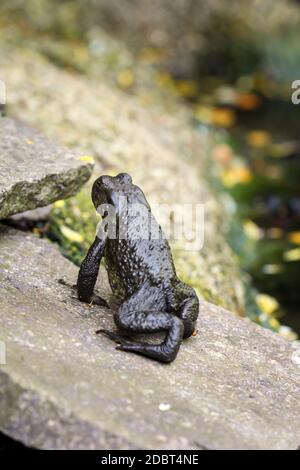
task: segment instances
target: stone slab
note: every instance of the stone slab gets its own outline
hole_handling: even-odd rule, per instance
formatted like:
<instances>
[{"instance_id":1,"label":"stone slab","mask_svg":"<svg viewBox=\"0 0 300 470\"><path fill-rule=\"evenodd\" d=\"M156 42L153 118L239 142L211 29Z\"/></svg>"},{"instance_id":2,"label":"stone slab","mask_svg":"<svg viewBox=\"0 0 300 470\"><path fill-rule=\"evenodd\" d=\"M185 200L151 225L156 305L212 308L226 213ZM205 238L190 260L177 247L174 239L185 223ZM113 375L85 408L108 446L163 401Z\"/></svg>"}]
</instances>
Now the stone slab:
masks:
<instances>
[{"instance_id":1,"label":"stone slab","mask_svg":"<svg viewBox=\"0 0 300 470\"><path fill-rule=\"evenodd\" d=\"M75 194L91 176L93 165L66 149L54 143L35 130L16 120L0 117L0 219L22 212L47 205L57 200L66 198Z\"/></svg>"},{"instance_id":2,"label":"stone slab","mask_svg":"<svg viewBox=\"0 0 300 470\"><path fill-rule=\"evenodd\" d=\"M276 334L207 302L201 301L198 325L199 334L183 343L176 361L168 365L160 364L140 356L114 350L114 344L109 339L94 335L97 328L114 328L112 315L116 305L108 287L106 278L102 273L98 291L113 305L110 310L95 306L91 308L78 302L71 286L76 280L78 268L62 257L55 246L30 234L25 234L0 225L0 340L6 345L6 364L0 366L0 430L27 445L44 449L134 449L296 449L300 443L300 368L292 358L294 349L292 344ZM63 276L66 286L58 282Z\"/></svg>"}]
</instances>

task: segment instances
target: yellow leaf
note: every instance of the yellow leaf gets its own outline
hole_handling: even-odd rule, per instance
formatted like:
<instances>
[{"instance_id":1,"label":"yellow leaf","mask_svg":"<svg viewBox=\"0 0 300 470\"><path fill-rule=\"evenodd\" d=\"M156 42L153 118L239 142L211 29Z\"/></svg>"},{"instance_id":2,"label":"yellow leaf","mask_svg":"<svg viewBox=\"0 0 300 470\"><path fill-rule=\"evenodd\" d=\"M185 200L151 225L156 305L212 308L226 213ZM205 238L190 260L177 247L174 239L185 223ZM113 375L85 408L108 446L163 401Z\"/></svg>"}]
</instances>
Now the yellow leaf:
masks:
<instances>
[{"instance_id":1,"label":"yellow leaf","mask_svg":"<svg viewBox=\"0 0 300 470\"><path fill-rule=\"evenodd\" d=\"M235 168L233 168L224 172L222 176L222 180L224 185L228 187L232 187L236 184L244 184L249 182L252 178L252 174L250 170L246 167L242 166L238 166Z\"/></svg>"},{"instance_id":2,"label":"yellow leaf","mask_svg":"<svg viewBox=\"0 0 300 470\"><path fill-rule=\"evenodd\" d=\"M291 250L286 251L283 255L283 259L288 262L299 261L300 259L300 248L296 248Z\"/></svg>"},{"instance_id":3,"label":"yellow leaf","mask_svg":"<svg viewBox=\"0 0 300 470\"><path fill-rule=\"evenodd\" d=\"M33 145L33 141L32 140L28 138L27 140L26 138L26 143L29 145Z\"/></svg>"},{"instance_id":4,"label":"yellow leaf","mask_svg":"<svg viewBox=\"0 0 300 470\"><path fill-rule=\"evenodd\" d=\"M262 101L260 97L257 94L253 93L242 93L238 95L237 96L235 105L240 109L244 110L245 111L251 111L256 109L261 106Z\"/></svg>"},{"instance_id":5,"label":"yellow leaf","mask_svg":"<svg viewBox=\"0 0 300 470\"><path fill-rule=\"evenodd\" d=\"M117 78L117 82L120 87L124 89L127 89L133 86L134 82L134 76L130 69L124 69L118 74Z\"/></svg>"},{"instance_id":6,"label":"yellow leaf","mask_svg":"<svg viewBox=\"0 0 300 470\"><path fill-rule=\"evenodd\" d=\"M258 294L256 297L256 302L259 308L265 313L269 315L270 315L275 312L279 308L279 304L276 299L266 294Z\"/></svg>"},{"instance_id":7,"label":"yellow leaf","mask_svg":"<svg viewBox=\"0 0 300 470\"><path fill-rule=\"evenodd\" d=\"M94 164L94 158L92 156L84 155L86 156L82 156L81 155L80 160L88 163Z\"/></svg>"},{"instance_id":8,"label":"yellow leaf","mask_svg":"<svg viewBox=\"0 0 300 470\"><path fill-rule=\"evenodd\" d=\"M226 128L231 127L235 124L236 120L236 115L234 111L228 108L217 108L212 110L212 123L220 127L224 127Z\"/></svg>"},{"instance_id":9,"label":"yellow leaf","mask_svg":"<svg viewBox=\"0 0 300 470\"><path fill-rule=\"evenodd\" d=\"M54 208L63 208L65 205L65 201L63 200L60 200L56 201L53 205Z\"/></svg>"},{"instance_id":10,"label":"yellow leaf","mask_svg":"<svg viewBox=\"0 0 300 470\"><path fill-rule=\"evenodd\" d=\"M73 230L66 226L61 226L60 229L62 233L66 238L72 242L80 243L83 242L83 236L79 233Z\"/></svg>"},{"instance_id":11,"label":"yellow leaf","mask_svg":"<svg viewBox=\"0 0 300 470\"><path fill-rule=\"evenodd\" d=\"M252 146L252 147L261 148L266 146L270 144L271 140L271 137L269 133L265 131L261 130L255 130L247 133L247 140L248 144Z\"/></svg>"},{"instance_id":12,"label":"yellow leaf","mask_svg":"<svg viewBox=\"0 0 300 470\"><path fill-rule=\"evenodd\" d=\"M300 244L300 231L296 231L298 232L290 232L288 235L288 237L289 241L295 244Z\"/></svg>"},{"instance_id":13,"label":"yellow leaf","mask_svg":"<svg viewBox=\"0 0 300 470\"><path fill-rule=\"evenodd\" d=\"M244 221L243 225L244 231L246 234L250 239L259 240L261 237L262 232L260 228L252 221L248 219Z\"/></svg>"}]
</instances>

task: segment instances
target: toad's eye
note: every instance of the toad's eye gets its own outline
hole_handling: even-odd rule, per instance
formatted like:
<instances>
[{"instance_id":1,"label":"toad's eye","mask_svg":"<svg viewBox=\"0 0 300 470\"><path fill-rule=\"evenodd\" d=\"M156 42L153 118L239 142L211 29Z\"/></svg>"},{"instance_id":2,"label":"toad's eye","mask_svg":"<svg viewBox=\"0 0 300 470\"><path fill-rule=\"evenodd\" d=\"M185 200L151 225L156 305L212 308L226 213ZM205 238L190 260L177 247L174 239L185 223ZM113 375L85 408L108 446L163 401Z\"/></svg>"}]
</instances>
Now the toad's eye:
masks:
<instances>
[{"instance_id":1,"label":"toad's eye","mask_svg":"<svg viewBox=\"0 0 300 470\"><path fill-rule=\"evenodd\" d=\"M132 179L130 175L126 173L121 173L117 175L117 179L123 184L132 184Z\"/></svg>"},{"instance_id":2,"label":"toad's eye","mask_svg":"<svg viewBox=\"0 0 300 470\"><path fill-rule=\"evenodd\" d=\"M97 187L103 188L103 187L105 188L110 186L110 177L109 177L105 175L100 177L96 180Z\"/></svg>"}]
</instances>

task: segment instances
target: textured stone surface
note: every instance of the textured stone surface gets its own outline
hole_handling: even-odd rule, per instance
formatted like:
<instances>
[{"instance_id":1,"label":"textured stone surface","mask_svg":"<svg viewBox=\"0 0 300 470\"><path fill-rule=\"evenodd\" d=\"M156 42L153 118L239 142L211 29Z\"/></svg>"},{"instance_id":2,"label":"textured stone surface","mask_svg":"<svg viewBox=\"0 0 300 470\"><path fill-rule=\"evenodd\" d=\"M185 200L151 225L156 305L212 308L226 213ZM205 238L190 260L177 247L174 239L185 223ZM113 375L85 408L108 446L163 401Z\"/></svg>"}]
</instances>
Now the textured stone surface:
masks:
<instances>
[{"instance_id":1,"label":"textured stone surface","mask_svg":"<svg viewBox=\"0 0 300 470\"><path fill-rule=\"evenodd\" d=\"M4 218L14 214L46 205L56 200L68 197L76 193L89 178L92 171L92 165L81 160L68 150L53 143L37 132L20 122L5 118L0 118L0 218Z\"/></svg>"},{"instance_id":2,"label":"textured stone surface","mask_svg":"<svg viewBox=\"0 0 300 470\"><path fill-rule=\"evenodd\" d=\"M291 359L292 345L277 335L209 303L202 302L198 323L199 335L184 342L176 361L169 365L162 365L140 357L115 350L111 341L94 333L99 326L113 328L112 309L108 310L95 306L91 308L78 302L73 289L58 282L61 277L71 286L76 280L77 268L59 254L55 246L29 235L0 226L0 339L6 343L6 365L0 366L0 430L28 445L44 448L174 448L296 449L300 443L300 369ZM104 275L99 292L114 306Z\"/></svg>"},{"instance_id":3,"label":"textured stone surface","mask_svg":"<svg viewBox=\"0 0 300 470\"><path fill-rule=\"evenodd\" d=\"M52 207L52 205L49 205L35 209L19 213L14 215L9 218L10 221L19 222L25 220L34 222L39 221L43 221L47 219L51 211Z\"/></svg>"}]
</instances>

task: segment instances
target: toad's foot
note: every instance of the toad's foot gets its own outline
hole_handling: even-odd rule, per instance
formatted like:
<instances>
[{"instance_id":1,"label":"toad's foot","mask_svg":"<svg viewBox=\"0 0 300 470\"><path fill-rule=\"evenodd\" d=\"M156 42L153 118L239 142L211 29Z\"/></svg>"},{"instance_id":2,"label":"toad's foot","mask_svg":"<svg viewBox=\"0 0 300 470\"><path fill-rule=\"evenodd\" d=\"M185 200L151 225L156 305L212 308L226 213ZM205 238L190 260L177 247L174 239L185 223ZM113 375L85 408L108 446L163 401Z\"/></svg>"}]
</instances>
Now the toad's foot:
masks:
<instances>
[{"instance_id":1,"label":"toad's foot","mask_svg":"<svg viewBox=\"0 0 300 470\"><path fill-rule=\"evenodd\" d=\"M110 309L110 307L106 300L102 298L99 296L95 295L92 300L90 304L89 305L91 306L95 305L103 307Z\"/></svg>"}]
</instances>

